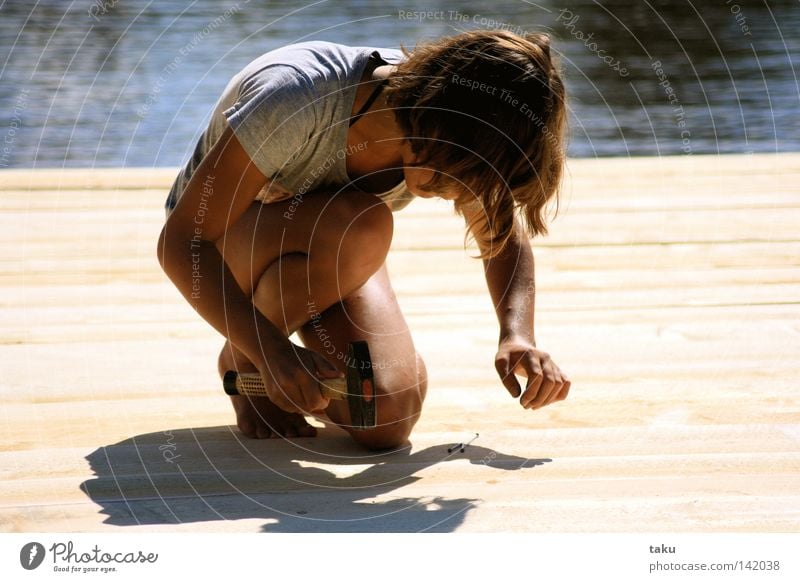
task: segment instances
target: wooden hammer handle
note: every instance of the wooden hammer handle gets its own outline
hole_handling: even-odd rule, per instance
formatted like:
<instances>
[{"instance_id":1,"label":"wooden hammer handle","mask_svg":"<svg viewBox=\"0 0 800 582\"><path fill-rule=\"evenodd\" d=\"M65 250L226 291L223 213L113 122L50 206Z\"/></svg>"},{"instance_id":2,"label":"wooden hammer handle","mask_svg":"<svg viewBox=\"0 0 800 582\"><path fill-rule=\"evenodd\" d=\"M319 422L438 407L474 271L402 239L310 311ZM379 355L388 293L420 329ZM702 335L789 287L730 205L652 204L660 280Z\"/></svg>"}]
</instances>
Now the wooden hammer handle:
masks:
<instances>
[{"instance_id":1,"label":"wooden hammer handle","mask_svg":"<svg viewBox=\"0 0 800 582\"><path fill-rule=\"evenodd\" d=\"M226 393L230 395L240 395L260 397L264 397L268 395L260 374L254 373L238 373L231 370L226 372L223 381ZM333 400L346 400L348 395L347 388L347 381L345 377L341 378L325 379L324 385L320 380L318 383L322 395Z\"/></svg>"}]
</instances>

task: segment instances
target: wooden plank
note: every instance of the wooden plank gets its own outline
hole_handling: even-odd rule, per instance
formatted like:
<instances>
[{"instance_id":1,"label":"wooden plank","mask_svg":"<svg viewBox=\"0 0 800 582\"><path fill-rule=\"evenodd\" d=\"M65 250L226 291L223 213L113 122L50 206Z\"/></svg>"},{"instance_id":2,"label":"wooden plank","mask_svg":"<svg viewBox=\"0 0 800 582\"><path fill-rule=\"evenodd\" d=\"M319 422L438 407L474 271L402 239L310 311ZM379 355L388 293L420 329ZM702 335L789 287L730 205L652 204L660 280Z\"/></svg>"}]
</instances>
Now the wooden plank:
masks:
<instances>
[{"instance_id":1,"label":"wooden plank","mask_svg":"<svg viewBox=\"0 0 800 582\"><path fill-rule=\"evenodd\" d=\"M694 179L704 176L740 176L800 174L800 153L769 153L746 155L709 155L581 159L568 160L567 176L580 176L594 178L600 181L609 176L613 177L616 183L621 183L646 179L661 179L668 178L673 182L680 179ZM76 169L69 168L5 169L0 173L0 187L5 190L20 189L30 190L51 189L55 186L62 190L112 189L120 188L131 189L169 188L177 173L178 168L162 167L158 168L98 168Z\"/></svg>"},{"instance_id":2,"label":"wooden plank","mask_svg":"<svg viewBox=\"0 0 800 582\"><path fill-rule=\"evenodd\" d=\"M163 221L162 203L176 170L0 171L0 308L3 381L0 385L0 531L117 531L126 526L143 531L309 531L642 531L796 531L800 525L800 399L798 392L800 260L800 154L570 161L562 215L553 225L551 238L535 241L537 265L537 338L573 379L570 399L537 412L523 411L500 384L492 363L498 332L480 264L461 249L464 227L445 204L420 200L395 216L396 235L389 261L395 288L429 372L430 392L410 449L377 457L358 448L337 428L302 443L241 440L217 376L215 360L223 339L198 317L159 271L153 246ZM478 432L482 435L463 455L447 456L446 448ZM181 455L177 463L167 462L166 449Z\"/></svg>"}]
</instances>

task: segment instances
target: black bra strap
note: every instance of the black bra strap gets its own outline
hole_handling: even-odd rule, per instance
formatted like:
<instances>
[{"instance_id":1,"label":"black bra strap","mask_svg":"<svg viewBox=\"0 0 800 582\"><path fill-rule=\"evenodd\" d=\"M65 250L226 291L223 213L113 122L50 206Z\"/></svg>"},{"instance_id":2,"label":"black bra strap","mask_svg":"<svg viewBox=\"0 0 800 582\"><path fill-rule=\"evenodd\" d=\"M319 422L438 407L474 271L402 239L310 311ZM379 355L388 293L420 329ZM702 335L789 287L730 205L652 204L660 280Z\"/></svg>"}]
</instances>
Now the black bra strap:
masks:
<instances>
[{"instance_id":1,"label":"black bra strap","mask_svg":"<svg viewBox=\"0 0 800 582\"><path fill-rule=\"evenodd\" d=\"M383 79L380 83L373 91L367 100L357 113L356 115L352 117L348 125L351 126L355 123L364 115L379 96L383 88L387 83L389 79ZM385 62L376 51L371 54L370 59L374 59L378 61L378 64Z\"/></svg>"}]
</instances>

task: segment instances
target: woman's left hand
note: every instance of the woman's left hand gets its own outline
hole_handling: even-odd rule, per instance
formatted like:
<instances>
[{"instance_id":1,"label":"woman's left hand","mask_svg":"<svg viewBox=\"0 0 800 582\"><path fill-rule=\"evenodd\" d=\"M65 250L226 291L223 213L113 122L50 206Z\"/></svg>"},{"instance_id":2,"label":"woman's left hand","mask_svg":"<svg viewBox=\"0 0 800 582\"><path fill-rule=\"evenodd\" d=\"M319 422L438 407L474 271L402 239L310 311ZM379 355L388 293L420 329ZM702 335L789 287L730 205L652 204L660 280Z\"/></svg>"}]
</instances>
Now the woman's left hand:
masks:
<instances>
[{"instance_id":1,"label":"woman's left hand","mask_svg":"<svg viewBox=\"0 0 800 582\"><path fill-rule=\"evenodd\" d=\"M501 342L495 358L495 366L503 384L514 398L520 397L520 404L527 409L537 409L557 401L564 400L568 395L571 382L550 357L547 353L537 348L527 340L516 338L510 338ZM524 392L514 374L527 377L527 381Z\"/></svg>"}]
</instances>

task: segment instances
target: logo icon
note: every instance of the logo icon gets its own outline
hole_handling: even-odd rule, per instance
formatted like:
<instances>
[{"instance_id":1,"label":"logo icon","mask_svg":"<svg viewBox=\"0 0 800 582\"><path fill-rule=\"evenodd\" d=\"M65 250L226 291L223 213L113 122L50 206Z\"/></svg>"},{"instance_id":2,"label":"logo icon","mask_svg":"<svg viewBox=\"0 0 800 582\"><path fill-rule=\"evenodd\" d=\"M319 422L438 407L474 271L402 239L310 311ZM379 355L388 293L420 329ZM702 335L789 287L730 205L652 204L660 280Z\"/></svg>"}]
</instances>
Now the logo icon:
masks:
<instances>
[{"instance_id":1,"label":"logo icon","mask_svg":"<svg viewBox=\"0 0 800 582\"><path fill-rule=\"evenodd\" d=\"M40 566L44 559L46 554L44 546L37 542L30 542L23 546L20 552L20 562L23 568L27 570L33 570Z\"/></svg>"}]
</instances>

